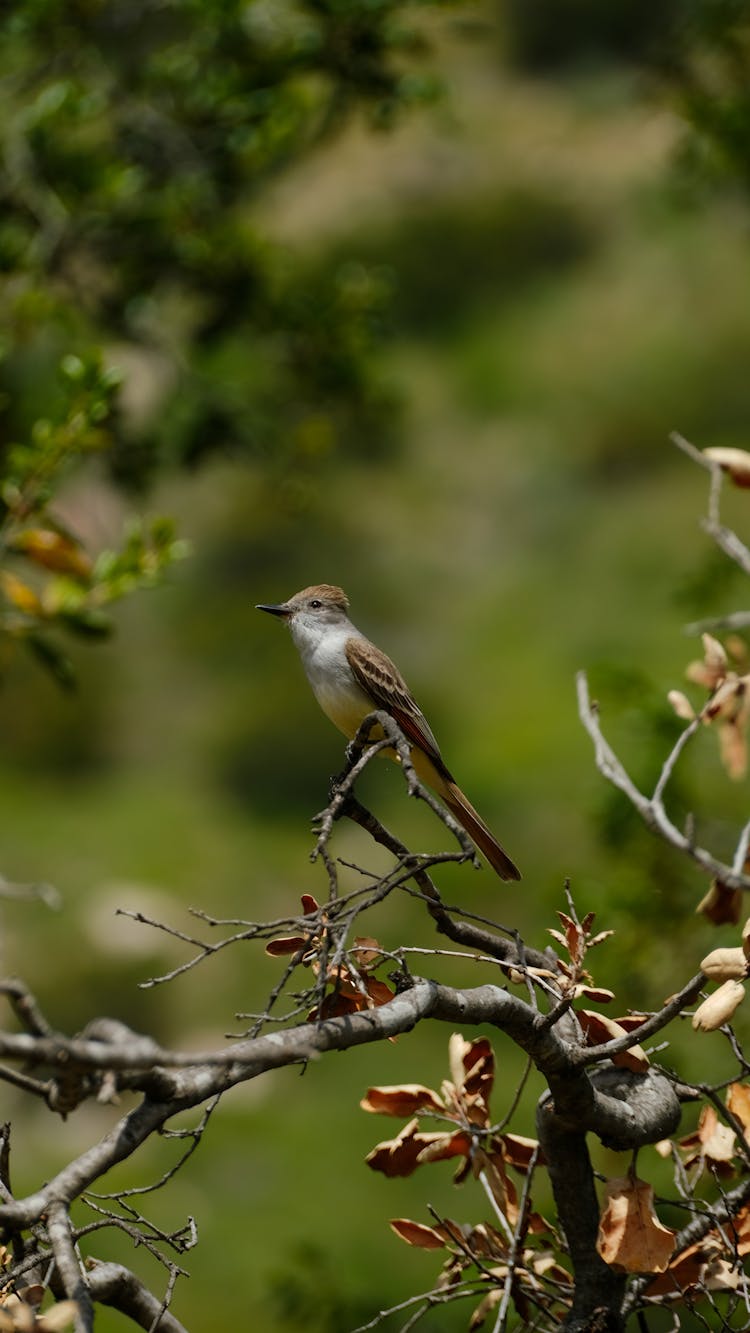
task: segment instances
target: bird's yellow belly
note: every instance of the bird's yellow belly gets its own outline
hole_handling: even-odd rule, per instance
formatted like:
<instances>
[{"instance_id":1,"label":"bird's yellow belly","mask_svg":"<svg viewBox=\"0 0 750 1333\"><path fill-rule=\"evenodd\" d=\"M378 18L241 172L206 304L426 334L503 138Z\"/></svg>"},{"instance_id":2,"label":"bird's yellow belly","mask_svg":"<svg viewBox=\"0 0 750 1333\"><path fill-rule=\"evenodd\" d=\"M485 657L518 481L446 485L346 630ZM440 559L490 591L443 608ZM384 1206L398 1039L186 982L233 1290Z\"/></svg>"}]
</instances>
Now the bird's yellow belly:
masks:
<instances>
[{"instance_id":1,"label":"bird's yellow belly","mask_svg":"<svg viewBox=\"0 0 750 1333\"><path fill-rule=\"evenodd\" d=\"M323 711L338 729L350 740L354 738L364 718L375 710L375 705L354 683L350 689L342 689L339 684L330 691L323 683L315 688L316 697ZM371 739L379 739L383 734L381 728L373 728Z\"/></svg>"}]
</instances>

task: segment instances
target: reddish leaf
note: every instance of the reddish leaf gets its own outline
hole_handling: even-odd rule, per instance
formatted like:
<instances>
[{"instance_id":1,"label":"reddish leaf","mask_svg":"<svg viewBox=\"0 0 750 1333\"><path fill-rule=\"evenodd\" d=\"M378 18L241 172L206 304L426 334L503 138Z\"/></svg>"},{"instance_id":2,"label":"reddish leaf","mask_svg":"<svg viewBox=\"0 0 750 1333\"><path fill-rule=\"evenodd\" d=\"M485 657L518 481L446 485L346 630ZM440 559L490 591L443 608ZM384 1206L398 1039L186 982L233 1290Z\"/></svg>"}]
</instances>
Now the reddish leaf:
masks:
<instances>
[{"instance_id":1,"label":"reddish leaf","mask_svg":"<svg viewBox=\"0 0 750 1333\"><path fill-rule=\"evenodd\" d=\"M389 1177L399 1177L411 1175L420 1163L421 1152L431 1144L445 1137L440 1133L427 1134L418 1132L418 1120L412 1119L395 1139L377 1144L366 1157L365 1161L370 1168L381 1172Z\"/></svg>"},{"instance_id":2,"label":"reddish leaf","mask_svg":"<svg viewBox=\"0 0 750 1333\"><path fill-rule=\"evenodd\" d=\"M376 978L368 977L364 983L368 998L371 1000L374 1006L381 1006L391 1001L394 997L395 991L385 983Z\"/></svg>"},{"instance_id":3,"label":"reddish leaf","mask_svg":"<svg viewBox=\"0 0 750 1333\"><path fill-rule=\"evenodd\" d=\"M631 1032L636 1030L644 1024L650 1015L644 1014L631 1014L619 1016L615 1021L625 1032Z\"/></svg>"},{"instance_id":4,"label":"reddish leaf","mask_svg":"<svg viewBox=\"0 0 750 1333\"><path fill-rule=\"evenodd\" d=\"M727 446L714 446L703 450L704 455L713 462L719 465L722 470L727 473L734 484L741 488L750 487L750 453L737 447Z\"/></svg>"},{"instance_id":5,"label":"reddish leaf","mask_svg":"<svg viewBox=\"0 0 750 1333\"><path fill-rule=\"evenodd\" d=\"M292 936L288 937L281 937L268 941L265 947L265 953L273 957L294 954L303 950L308 946L310 942L308 938L297 936Z\"/></svg>"},{"instance_id":6,"label":"reddish leaf","mask_svg":"<svg viewBox=\"0 0 750 1333\"><path fill-rule=\"evenodd\" d=\"M527 1172L534 1152L537 1152L536 1165L545 1165L545 1159L537 1140L509 1133L505 1133L500 1136L503 1146L505 1160L517 1170L523 1174Z\"/></svg>"},{"instance_id":7,"label":"reddish leaf","mask_svg":"<svg viewBox=\"0 0 750 1333\"><path fill-rule=\"evenodd\" d=\"M576 1014L579 1020L590 1045L599 1045L626 1035L625 1030L620 1024L606 1016L593 1011L577 1010ZM641 1047L635 1044L627 1050L612 1057L613 1064L628 1068L635 1072L642 1072L648 1068L649 1062Z\"/></svg>"},{"instance_id":8,"label":"reddish leaf","mask_svg":"<svg viewBox=\"0 0 750 1333\"><path fill-rule=\"evenodd\" d=\"M313 1022L346 1015L358 1012L362 1007L354 996L339 993L328 994L324 999L322 1004L311 1009L308 1015L308 1021Z\"/></svg>"},{"instance_id":9,"label":"reddish leaf","mask_svg":"<svg viewBox=\"0 0 750 1333\"><path fill-rule=\"evenodd\" d=\"M727 924L738 924L742 913L744 895L742 889L731 889L720 880L714 879L711 884L708 892L699 903L695 910L697 914L703 914L716 925Z\"/></svg>"},{"instance_id":10,"label":"reddish leaf","mask_svg":"<svg viewBox=\"0 0 750 1333\"><path fill-rule=\"evenodd\" d=\"M360 1103L361 1108L369 1112L397 1116L414 1116L419 1110L429 1110L444 1114L445 1109L441 1100L434 1091L420 1084L404 1084L370 1088Z\"/></svg>"},{"instance_id":11,"label":"reddish leaf","mask_svg":"<svg viewBox=\"0 0 750 1333\"><path fill-rule=\"evenodd\" d=\"M373 964L382 960L383 951L377 939L369 937L356 937L355 946L351 951L353 959L359 969L366 969L371 968Z\"/></svg>"},{"instance_id":12,"label":"reddish leaf","mask_svg":"<svg viewBox=\"0 0 750 1333\"><path fill-rule=\"evenodd\" d=\"M598 1003L610 1003L615 997L615 993L608 989L588 984L578 984L575 988L575 997L582 996L591 1001Z\"/></svg>"},{"instance_id":13,"label":"reddish leaf","mask_svg":"<svg viewBox=\"0 0 750 1333\"><path fill-rule=\"evenodd\" d=\"M389 1224L394 1232L409 1245L430 1250L440 1249L445 1247L446 1242L439 1229L405 1219L392 1219Z\"/></svg>"},{"instance_id":14,"label":"reddish leaf","mask_svg":"<svg viewBox=\"0 0 750 1333\"><path fill-rule=\"evenodd\" d=\"M423 1148L419 1155L419 1164L435 1161L445 1160L455 1157L469 1157L472 1147L472 1140L470 1135L462 1131L458 1131L452 1134L437 1134L432 1136L432 1141Z\"/></svg>"},{"instance_id":15,"label":"reddish leaf","mask_svg":"<svg viewBox=\"0 0 750 1333\"><path fill-rule=\"evenodd\" d=\"M650 1296L680 1294L701 1283L706 1262L706 1256L703 1243L691 1245L668 1264L667 1268L651 1281L645 1291Z\"/></svg>"}]
</instances>

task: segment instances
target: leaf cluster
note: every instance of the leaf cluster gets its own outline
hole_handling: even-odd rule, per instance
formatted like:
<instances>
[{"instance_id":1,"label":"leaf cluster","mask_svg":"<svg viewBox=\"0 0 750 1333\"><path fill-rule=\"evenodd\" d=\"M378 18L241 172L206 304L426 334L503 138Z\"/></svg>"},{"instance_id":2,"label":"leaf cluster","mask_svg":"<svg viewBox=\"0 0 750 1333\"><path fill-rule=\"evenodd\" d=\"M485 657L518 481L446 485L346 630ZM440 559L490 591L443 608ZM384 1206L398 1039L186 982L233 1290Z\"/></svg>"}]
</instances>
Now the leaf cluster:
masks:
<instances>
[{"instance_id":1,"label":"leaf cluster","mask_svg":"<svg viewBox=\"0 0 750 1333\"><path fill-rule=\"evenodd\" d=\"M1 328L7 352L1 383L8 423L17 433L29 425L23 390L33 371L48 389L55 361L72 347L96 349L112 341L138 351L156 378L158 407L136 422L113 421L113 467L119 478L141 484L165 459L195 462L217 449L304 464L344 447L361 448L386 434L393 406L390 393L374 374L368 353L388 290L377 272L343 263L333 271L314 272L273 242L256 218L257 199L276 177L340 129L358 106L380 127L435 90L418 65L424 44L405 0L272 4L214 3L67 4L51 1L13 6L0 20L6 70L0 101L6 164L0 231Z\"/></svg>"}]
</instances>

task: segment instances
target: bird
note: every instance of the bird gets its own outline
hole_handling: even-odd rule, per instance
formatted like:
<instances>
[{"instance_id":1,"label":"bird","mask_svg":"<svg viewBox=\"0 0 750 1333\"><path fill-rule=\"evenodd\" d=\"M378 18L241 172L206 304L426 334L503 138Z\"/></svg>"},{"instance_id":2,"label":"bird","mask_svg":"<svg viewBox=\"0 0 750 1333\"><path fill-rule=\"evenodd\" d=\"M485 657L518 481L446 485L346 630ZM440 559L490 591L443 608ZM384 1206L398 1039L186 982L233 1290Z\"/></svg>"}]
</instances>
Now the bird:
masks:
<instances>
[{"instance_id":1,"label":"bird","mask_svg":"<svg viewBox=\"0 0 750 1333\"><path fill-rule=\"evenodd\" d=\"M258 604L255 608L280 618L288 627L314 694L324 713L349 740L354 739L363 720L375 710L384 710L397 723L410 745L412 763L419 779L435 790L502 880L520 880L520 872L457 783L445 763L430 726L393 661L354 626L349 617L349 600L341 587L325 583L307 587L280 604Z\"/></svg>"}]
</instances>

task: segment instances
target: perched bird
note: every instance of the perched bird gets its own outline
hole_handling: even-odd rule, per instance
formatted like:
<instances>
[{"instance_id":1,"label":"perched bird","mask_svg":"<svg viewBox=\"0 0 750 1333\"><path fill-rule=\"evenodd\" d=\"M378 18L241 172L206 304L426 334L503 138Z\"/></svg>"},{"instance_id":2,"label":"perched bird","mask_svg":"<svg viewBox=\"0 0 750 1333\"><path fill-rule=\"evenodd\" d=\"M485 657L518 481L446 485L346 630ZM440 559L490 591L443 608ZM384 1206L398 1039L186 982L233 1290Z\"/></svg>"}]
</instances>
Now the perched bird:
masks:
<instances>
[{"instance_id":1,"label":"perched bird","mask_svg":"<svg viewBox=\"0 0 750 1333\"><path fill-rule=\"evenodd\" d=\"M518 880L522 876L454 779L443 760L432 731L394 663L353 625L348 616L349 601L341 587L322 583L302 590L282 604L259 604L257 608L283 619L288 625L316 699L327 716L348 739L353 739L365 717L377 709L387 712L400 727L411 746L411 756L417 776L436 791L503 880Z\"/></svg>"}]
</instances>

